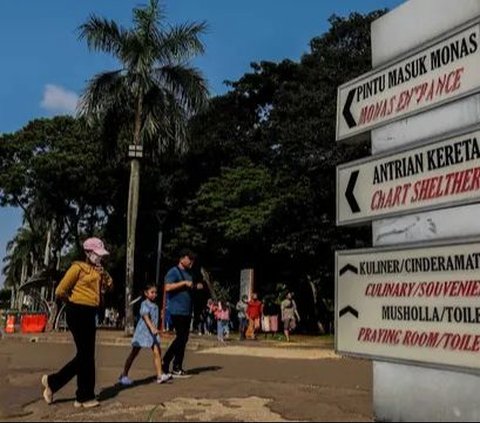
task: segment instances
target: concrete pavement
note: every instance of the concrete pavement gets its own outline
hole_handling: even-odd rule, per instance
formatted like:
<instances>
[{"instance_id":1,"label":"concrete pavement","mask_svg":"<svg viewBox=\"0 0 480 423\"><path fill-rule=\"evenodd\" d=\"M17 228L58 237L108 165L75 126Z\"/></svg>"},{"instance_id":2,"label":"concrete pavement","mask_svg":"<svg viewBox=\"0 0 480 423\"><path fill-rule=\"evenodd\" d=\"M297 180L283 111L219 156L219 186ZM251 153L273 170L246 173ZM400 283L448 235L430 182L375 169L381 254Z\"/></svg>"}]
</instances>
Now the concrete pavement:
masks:
<instances>
[{"instance_id":1,"label":"concrete pavement","mask_svg":"<svg viewBox=\"0 0 480 423\"><path fill-rule=\"evenodd\" d=\"M176 380L170 385L154 384L152 359L149 351L144 351L134 365L131 376L136 380L135 386L124 390L115 384L129 350L123 346L100 345L97 349L97 386L102 405L99 409L77 411L73 406L75 383L70 384L55 396L56 402L48 407L41 398L40 378L43 373L58 370L75 352L72 344L41 342L37 343L21 342L17 339L0 340L0 375L5 383L0 384L0 414L2 420L21 421L228 421L366 421L372 420L371 399L371 364L367 361L343 359L335 356L330 349L324 348L317 358L308 356L315 348L238 345L212 348L204 347L187 353L186 366L193 374L190 379ZM251 351L266 350L264 355L252 356Z\"/></svg>"}]
</instances>

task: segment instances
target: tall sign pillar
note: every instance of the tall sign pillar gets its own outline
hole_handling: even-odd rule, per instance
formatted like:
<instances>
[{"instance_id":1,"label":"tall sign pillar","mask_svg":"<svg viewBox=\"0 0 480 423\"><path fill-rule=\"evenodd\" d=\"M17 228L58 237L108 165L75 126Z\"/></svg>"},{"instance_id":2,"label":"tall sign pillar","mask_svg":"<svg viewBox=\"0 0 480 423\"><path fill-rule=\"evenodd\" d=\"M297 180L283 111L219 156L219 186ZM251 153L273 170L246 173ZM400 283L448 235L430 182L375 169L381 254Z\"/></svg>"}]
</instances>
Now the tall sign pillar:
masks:
<instances>
[{"instance_id":1,"label":"tall sign pillar","mask_svg":"<svg viewBox=\"0 0 480 423\"><path fill-rule=\"evenodd\" d=\"M375 419L379 421L478 421L480 417L480 403L477 396L480 391L480 378L478 374L374 361L373 369L373 396ZM476 0L464 0L457 2L446 0L409 0L397 9L381 18L372 25L372 66L379 66L395 57L417 47L426 41L434 39L449 30L480 16L480 2ZM473 205L410 215L393 219L373 221L373 245L379 246L480 235L480 205ZM401 120L372 131L371 136L373 154L390 151L395 148L404 147L418 140L439 136L480 123L480 95L476 94L407 119Z\"/></svg>"},{"instance_id":2,"label":"tall sign pillar","mask_svg":"<svg viewBox=\"0 0 480 423\"><path fill-rule=\"evenodd\" d=\"M455 145L467 145L470 139L478 147L476 133L480 125L480 0L409 0L372 24L372 65L375 70L339 88L337 115L337 140L371 137L373 157L360 163L352 163L337 170L337 224L372 222L373 249L337 253L337 351L373 358L373 401L375 421L479 421L480 359L480 316L473 317L480 309L479 293L480 273L480 183L474 182L479 156L455 150ZM449 178L456 187L443 185ZM440 166L433 165L435 160L443 161ZM449 166L466 166L449 170Z\"/></svg>"}]
</instances>

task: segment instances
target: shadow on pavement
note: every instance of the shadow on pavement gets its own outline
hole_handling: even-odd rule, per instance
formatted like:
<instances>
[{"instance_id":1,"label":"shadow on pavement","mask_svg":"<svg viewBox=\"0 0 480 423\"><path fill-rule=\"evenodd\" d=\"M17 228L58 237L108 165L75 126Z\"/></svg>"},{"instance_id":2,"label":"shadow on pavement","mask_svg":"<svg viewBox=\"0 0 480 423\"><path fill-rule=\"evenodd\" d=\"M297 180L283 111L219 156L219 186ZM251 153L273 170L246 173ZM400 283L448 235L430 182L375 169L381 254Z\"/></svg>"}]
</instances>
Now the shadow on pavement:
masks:
<instances>
[{"instance_id":1,"label":"shadow on pavement","mask_svg":"<svg viewBox=\"0 0 480 423\"><path fill-rule=\"evenodd\" d=\"M191 375L198 375L202 373L208 372L212 372L222 370L222 367L218 366L208 366L206 367L201 367L190 369L189 369L187 373Z\"/></svg>"},{"instance_id":2,"label":"shadow on pavement","mask_svg":"<svg viewBox=\"0 0 480 423\"><path fill-rule=\"evenodd\" d=\"M55 401L51 404L53 405L57 405L59 404L71 402L71 403L75 402L76 398L74 397L72 398L65 398L57 400L53 400Z\"/></svg>"},{"instance_id":3,"label":"shadow on pavement","mask_svg":"<svg viewBox=\"0 0 480 423\"><path fill-rule=\"evenodd\" d=\"M133 384L129 386L125 386L118 384L108 387L102 390L98 396L98 400L102 402L114 398L122 391L135 388L136 387L153 383L157 380L155 376L151 376L140 380L136 380ZM198 375L207 372L211 372L218 371L223 368L219 366L207 366L203 367L194 368L188 371L188 374L193 375ZM61 400L57 402L64 401L69 401L67 400Z\"/></svg>"},{"instance_id":4,"label":"shadow on pavement","mask_svg":"<svg viewBox=\"0 0 480 423\"><path fill-rule=\"evenodd\" d=\"M110 387L103 389L98 396L98 400L102 402L102 401L106 401L115 397L122 391L134 388L140 386L150 384L156 381L156 376L151 376L144 379L139 380L135 381L132 385L128 386L123 386L118 383Z\"/></svg>"}]
</instances>

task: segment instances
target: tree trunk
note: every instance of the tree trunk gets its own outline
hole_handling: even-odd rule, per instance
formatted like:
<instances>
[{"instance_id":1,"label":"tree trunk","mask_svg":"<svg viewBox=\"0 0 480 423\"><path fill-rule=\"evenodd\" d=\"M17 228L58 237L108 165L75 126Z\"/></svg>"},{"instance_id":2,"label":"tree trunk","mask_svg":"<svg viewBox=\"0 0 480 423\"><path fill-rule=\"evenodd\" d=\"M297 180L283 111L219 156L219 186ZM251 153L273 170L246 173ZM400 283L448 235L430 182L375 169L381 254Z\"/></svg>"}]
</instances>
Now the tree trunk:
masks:
<instances>
[{"instance_id":1,"label":"tree trunk","mask_svg":"<svg viewBox=\"0 0 480 423\"><path fill-rule=\"evenodd\" d=\"M11 308L11 310L15 309L16 295L16 291L15 286L12 286L11 289L10 310Z\"/></svg>"},{"instance_id":2,"label":"tree trunk","mask_svg":"<svg viewBox=\"0 0 480 423\"><path fill-rule=\"evenodd\" d=\"M317 294L317 290L314 283L312 279L308 274L307 276L308 282L312 291L312 294L314 306L314 313L318 329L321 334L325 334L325 329L318 315L318 307Z\"/></svg>"},{"instance_id":3,"label":"tree trunk","mask_svg":"<svg viewBox=\"0 0 480 423\"><path fill-rule=\"evenodd\" d=\"M134 284L134 270L136 235L136 229L138 213L140 178L140 161L136 158L131 158L131 164L129 190L128 202L127 225L127 239L126 262L125 306L125 334L128 336L132 335L134 330L134 322L133 309L131 304ZM142 96L139 94L135 119L134 144L139 146L141 142Z\"/></svg>"},{"instance_id":4,"label":"tree trunk","mask_svg":"<svg viewBox=\"0 0 480 423\"><path fill-rule=\"evenodd\" d=\"M52 230L53 223L51 223L48 228L47 235L47 239L45 247L44 256L44 264L45 268L48 268L50 261L51 244Z\"/></svg>"},{"instance_id":5,"label":"tree trunk","mask_svg":"<svg viewBox=\"0 0 480 423\"><path fill-rule=\"evenodd\" d=\"M132 299L134 280L135 239L137 218L138 214L139 192L140 170L140 163L138 159L133 159L131 163L130 182L128 204L127 227L127 249L126 254L127 258L126 269L125 313L125 331L126 335L133 335L134 321L133 311L131 303Z\"/></svg>"}]
</instances>

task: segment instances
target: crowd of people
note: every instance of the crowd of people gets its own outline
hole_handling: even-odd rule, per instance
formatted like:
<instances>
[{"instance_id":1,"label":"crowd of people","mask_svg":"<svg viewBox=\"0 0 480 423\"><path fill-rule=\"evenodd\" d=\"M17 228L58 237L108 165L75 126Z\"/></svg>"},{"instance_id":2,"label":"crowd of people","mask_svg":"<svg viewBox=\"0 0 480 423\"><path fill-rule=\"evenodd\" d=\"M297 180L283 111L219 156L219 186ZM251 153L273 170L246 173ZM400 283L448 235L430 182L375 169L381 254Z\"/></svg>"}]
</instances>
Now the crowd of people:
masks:
<instances>
[{"instance_id":1,"label":"crowd of people","mask_svg":"<svg viewBox=\"0 0 480 423\"><path fill-rule=\"evenodd\" d=\"M147 284L144 288L138 319L132 341L132 347L118 380L121 386L130 386L134 382L128 377L131 368L142 349L148 349L152 351L157 383L162 384L177 378L189 377L183 367L185 351L192 327L202 334L215 334L220 342L225 342L234 327L235 316L240 340L257 338L259 332L277 334L280 316L286 338L290 341L290 332L294 330L300 318L292 293L287 294L285 300L278 304L270 297L261 302L255 292L250 298L244 295L234 308L230 302L209 300L200 312L194 313L194 293L205 291L203 283L194 283L191 270L196 256L189 249L179 252L179 263L170 269L165 277L166 309L165 322L175 333L175 338L162 358L160 334L160 309L156 302L159 291L154 284ZM109 254L99 238L88 238L83 245L85 258L72 264L56 289L56 297L66 302L66 319L77 349L75 357L57 372L42 376L43 396L48 405L53 403L54 394L60 390L73 378L77 377L77 386L75 407L88 408L100 405L95 396L95 349L99 310L103 303L104 294L113 289L113 281L102 265L103 258ZM114 326L119 320L114 309L106 309L103 323Z\"/></svg>"},{"instance_id":2,"label":"crowd of people","mask_svg":"<svg viewBox=\"0 0 480 423\"><path fill-rule=\"evenodd\" d=\"M231 303L226 301L215 301L210 298L205 306L195 316L191 330L199 335L216 335L219 341L223 342L230 337L230 333L235 330L239 332L239 340L256 339L260 331L267 337L270 333L273 337L279 333L282 325L286 340L290 342L290 333L295 330L300 319L296 304L293 298L293 293L288 292L283 302L278 303L269 295L261 302L256 293L252 294L251 298L245 295L241 298L235 306Z\"/></svg>"}]
</instances>

